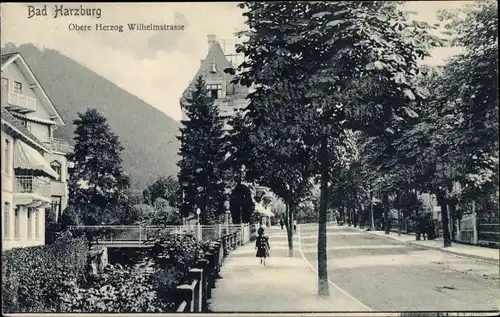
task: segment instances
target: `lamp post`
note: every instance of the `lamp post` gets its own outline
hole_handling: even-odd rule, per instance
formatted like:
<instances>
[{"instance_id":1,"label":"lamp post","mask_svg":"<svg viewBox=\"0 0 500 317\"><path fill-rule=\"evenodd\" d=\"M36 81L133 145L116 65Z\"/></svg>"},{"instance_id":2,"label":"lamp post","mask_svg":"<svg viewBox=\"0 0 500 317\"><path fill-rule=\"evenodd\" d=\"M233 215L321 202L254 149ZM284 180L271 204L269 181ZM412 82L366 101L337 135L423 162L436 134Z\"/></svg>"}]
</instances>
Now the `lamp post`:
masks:
<instances>
[{"instance_id":1,"label":"lamp post","mask_svg":"<svg viewBox=\"0 0 500 317\"><path fill-rule=\"evenodd\" d=\"M200 208L198 208L196 209L197 219L197 238L199 242L201 239L201 232L200 217L199 217L201 212Z\"/></svg>"}]
</instances>

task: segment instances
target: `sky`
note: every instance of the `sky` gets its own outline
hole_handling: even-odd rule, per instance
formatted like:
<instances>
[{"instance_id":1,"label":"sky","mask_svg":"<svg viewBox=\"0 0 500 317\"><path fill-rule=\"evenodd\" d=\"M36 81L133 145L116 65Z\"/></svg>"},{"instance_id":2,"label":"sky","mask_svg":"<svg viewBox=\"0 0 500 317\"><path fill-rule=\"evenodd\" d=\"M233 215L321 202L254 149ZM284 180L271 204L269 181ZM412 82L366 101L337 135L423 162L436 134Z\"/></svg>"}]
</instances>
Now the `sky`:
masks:
<instances>
[{"instance_id":1,"label":"sky","mask_svg":"<svg viewBox=\"0 0 500 317\"><path fill-rule=\"evenodd\" d=\"M18 45L32 43L41 49L48 48L57 50L135 95L176 120L181 120L179 98L198 69L201 59L205 59L208 49L207 34L215 34L218 40L225 39L234 40L233 34L236 30L243 29L245 20L235 2L174 2L164 3L65 3L63 8L101 8L101 17L91 16L67 16L54 18L54 3L2 3L0 12L1 22L1 37L2 43L12 42ZM413 1L406 4L407 9L418 13L417 19L432 23L437 23L436 12L440 9L461 7L468 1ZM184 31L128 31L127 23L184 25ZM96 23L107 25L124 25L124 32L108 31L69 31L69 24L91 25L95 28ZM450 48L435 50L432 57L426 62L430 64L438 64L457 51ZM29 5L42 10L46 4L48 16L35 16L28 19Z\"/></svg>"}]
</instances>

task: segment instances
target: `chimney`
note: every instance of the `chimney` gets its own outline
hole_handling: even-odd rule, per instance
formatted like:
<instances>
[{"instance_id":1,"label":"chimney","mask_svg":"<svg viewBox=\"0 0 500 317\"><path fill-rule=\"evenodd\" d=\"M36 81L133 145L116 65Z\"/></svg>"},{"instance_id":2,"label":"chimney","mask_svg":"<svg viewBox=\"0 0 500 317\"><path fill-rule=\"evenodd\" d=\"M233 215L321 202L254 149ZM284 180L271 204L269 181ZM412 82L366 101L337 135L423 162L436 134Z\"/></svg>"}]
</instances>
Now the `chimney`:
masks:
<instances>
[{"instance_id":1,"label":"chimney","mask_svg":"<svg viewBox=\"0 0 500 317\"><path fill-rule=\"evenodd\" d=\"M212 34L211 34L207 35L207 36L209 48L211 48L211 47L215 42L216 44L216 35Z\"/></svg>"}]
</instances>

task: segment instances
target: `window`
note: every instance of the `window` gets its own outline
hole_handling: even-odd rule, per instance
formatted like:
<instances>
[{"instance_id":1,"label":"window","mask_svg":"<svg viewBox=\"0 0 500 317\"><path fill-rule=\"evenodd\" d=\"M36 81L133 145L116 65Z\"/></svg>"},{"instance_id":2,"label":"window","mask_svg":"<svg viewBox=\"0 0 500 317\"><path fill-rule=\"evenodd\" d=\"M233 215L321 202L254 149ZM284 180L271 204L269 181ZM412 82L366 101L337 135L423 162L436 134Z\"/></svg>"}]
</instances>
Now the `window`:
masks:
<instances>
[{"instance_id":1,"label":"window","mask_svg":"<svg viewBox=\"0 0 500 317\"><path fill-rule=\"evenodd\" d=\"M223 98L222 93L222 85L218 84L210 84L212 85L207 85L207 88L210 92L211 97L215 99L219 99Z\"/></svg>"},{"instance_id":2,"label":"window","mask_svg":"<svg viewBox=\"0 0 500 317\"><path fill-rule=\"evenodd\" d=\"M4 230L3 231L3 235L4 239L9 239L10 237L10 205L7 201L4 206L4 213L3 226Z\"/></svg>"},{"instance_id":3,"label":"window","mask_svg":"<svg viewBox=\"0 0 500 317\"><path fill-rule=\"evenodd\" d=\"M32 239L32 231L33 225L32 227L33 217L33 212L32 208L28 208L27 211L27 233L28 239Z\"/></svg>"},{"instance_id":4,"label":"window","mask_svg":"<svg viewBox=\"0 0 500 317\"><path fill-rule=\"evenodd\" d=\"M40 221L39 216L39 212L37 211L35 211L35 238L38 239L40 238L40 232L39 219Z\"/></svg>"},{"instance_id":5,"label":"window","mask_svg":"<svg viewBox=\"0 0 500 317\"><path fill-rule=\"evenodd\" d=\"M5 147L4 168L5 174L10 175L10 141L6 139L5 140Z\"/></svg>"},{"instance_id":6,"label":"window","mask_svg":"<svg viewBox=\"0 0 500 317\"><path fill-rule=\"evenodd\" d=\"M61 164L57 161L53 161L50 165L53 170L59 175L60 180L62 179L61 170Z\"/></svg>"},{"instance_id":7,"label":"window","mask_svg":"<svg viewBox=\"0 0 500 317\"><path fill-rule=\"evenodd\" d=\"M59 217L61 214L61 197L57 196L52 196L51 209L57 219L59 219Z\"/></svg>"},{"instance_id":8,"label":"window","mask_svg":"<svg viewBox=\"0 0 500 317\"><path fill-rule=\"evenodd\" d=\"M18 94L22 94L22 84L18 82L15 81L14 84L14 93Z\"/></svg>"},{"instance_id":9,"label":"window","mask_svg":"<svg viewBox=\"0 0 500 317\"><path fill-rule=\"evenodd\" d=\"M9 80L7 78L3 78L2 76L1 81L1 90L2 94L7 93L8 93L9 89Z\"/></svg>"},{"instance_id":10,"label":"window","mask_svg":"<svg viewBox=\"0 0 500 317\"><path fill-rule=\"evenodd\" d=\"M20 212L18 207L15 212L15 239L20 239Z\"/></svg>"}]
</instances>

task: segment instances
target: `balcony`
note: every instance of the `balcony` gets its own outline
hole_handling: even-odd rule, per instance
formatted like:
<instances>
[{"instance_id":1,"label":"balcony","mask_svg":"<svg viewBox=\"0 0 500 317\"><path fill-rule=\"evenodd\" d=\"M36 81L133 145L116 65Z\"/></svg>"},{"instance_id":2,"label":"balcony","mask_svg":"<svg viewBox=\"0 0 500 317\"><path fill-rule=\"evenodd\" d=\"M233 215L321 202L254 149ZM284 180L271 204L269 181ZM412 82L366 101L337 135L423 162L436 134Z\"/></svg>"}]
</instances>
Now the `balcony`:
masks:
<instances>
[{"instance_id":1,"label":"balcony","mask_svg":"<svg viewBox=\"0 0 500 317\"><path fill-rule=\"evenodd\" d=\"M20 94L12 92L2 94L3 101L5 97L7 97L6 104L6 109L14 111L21 113L28 113L36 111L36 99Z\"/></svg>"},{"instance_id":2,"label":"balcony","mask_svg":"<svg viewBox=\"0 0 500 317\"><path fill-rule=\"evenodd\" d=\"M43 196L50 196L50 182L41 178L33 176L15 176L15 180L14 193L20 193L35 194Z\"/></svg>"},{"instance_id":3,"label":"balcony","mask_svg":"<svg viewBox=\"0 0 500 317\"><path fill-rule=\"evenodd\" d=\"M50 182L41 178L33 176L15 176L14 185L14 203L17 205L29 205L29 207L38 207L44 203L50 203L51 199L51 191Z\"/></svg>"},{"instance_id":4,"label":"balcony","mask_svg":"<svg viewBox=\"0 0 500 317\"><path fill-rule=\"evenodd\" d=\"M51 151L60 152L66 154L72 153L74 148L65 140L57 138L49 138L49 141L47 141L43 142L45 146L47 146Z\"/></svg>"}]
</instances>

